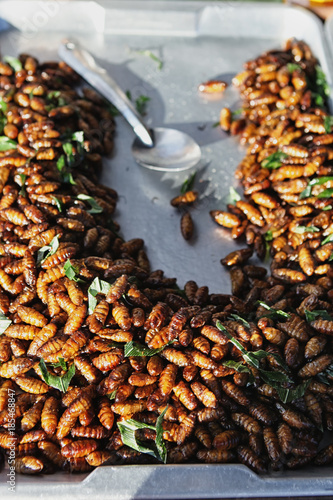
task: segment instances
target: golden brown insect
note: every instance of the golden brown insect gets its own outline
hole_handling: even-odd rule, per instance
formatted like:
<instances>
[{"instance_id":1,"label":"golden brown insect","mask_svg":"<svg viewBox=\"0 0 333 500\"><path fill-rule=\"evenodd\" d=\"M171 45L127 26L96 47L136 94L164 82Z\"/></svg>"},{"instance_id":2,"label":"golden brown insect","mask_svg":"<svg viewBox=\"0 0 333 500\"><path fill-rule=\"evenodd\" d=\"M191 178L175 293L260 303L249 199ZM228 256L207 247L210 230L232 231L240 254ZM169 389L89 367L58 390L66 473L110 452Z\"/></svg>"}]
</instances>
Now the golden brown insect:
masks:
<instances>
[{"instance_id":1,"label":"golden brown insect","mask_svg":"<svg viewBox=\"0 0 333 500\"><path fill-rule=\"evenodd\" d=\"M43 394L49 391L49 386L44 382L38 379L26 376L19 376L15 378L15 383L24 391L33 394Z\"/></svg>"},{"instance_id":2,"label":"golden brown insect","mask_svg":"<svg viewBox=\"0 0 333 500\"><path fill-rule=\"evenodd\" d=\"M176 396L186 408L187 408L191 411L195 409L197 406L197 401L194 394L193 393L189 388L187 384L186 384L182 381L180 381L177 385L172 388L172 389Z\"/></svg>"},{"instance_id":3,"label":"golden brown insect","mask_svg":"<svg viewBox=\"0 0 333 500\"><path fill-rule=\"evenodd\" d=\"M112 311L112 315L119 327L125 331L130 329L132 324L131 317L129 311L127 307L120 303L116 302L117 303L113 303Z\"/></svg>"},{"instance_id":4,"label":"golden brown insect","mask_svg":"<svg viewBox=\"0 0 333 500\"><path fill-rule=\"evenodd\" d=\"M83 439L74 441L61 448L61 453L64 457L68 458L77 457L83 457L91 453L97 449L97 442L93 439Z\"/></svg>"},{"instance_id":5,"label":"golden brown insect","mask_svg":"<svg viewBox=\"0 0 333 500\"><path fill-rule=\"evenodd\" d=\"M288 366L292 368L292 367L299 365L301 351L300 353L300 345L297 339L295 338L290 338L286 343L284 349L285 359Z\"/></svg>"},{"instance_id":6,"label":"golden brown insect","mask_svg":"<svg viewBox=\"0 0 333 500\"><path fill-rule=\"evenodd\" d=\"M271 426L277 419L277 417L275 413L269 408L262 403L256 403L255 405L251 405L247 408L251 416L260 422L266 425Z\"/></svg>"},{"instance_id":7,"label":"golden brown insect","mask_svg":"<svg viewBox=\"0 0 333 500\"><path fill-rule=\"evenodd\" d=\"M98 403L99 413L98 412L98 417L103 427L104 427L108 430L111 430L113 426L114 420L114 414L111 408L111 404L109 400L106 398L101 398Z\"/></svg>"},{"instance_id":8,"label":"golden brown insect","mask_svg":"<svg viewBox=\"0 0 333 500\"><path fill-rule=\"evenodd\" d=\"M276 403L276 406L280 413L284 421L289 425L297 429L304 429L304 430L313 428L313 425L308 418L298 412L287 408L280 403Z\"/></svg>"},{"instance_id":9,"label":"golden brown insect","mask_svg":"<svg viewBox=\"0 0 333 500\"><path fill-rule=\"evenodd\" d=\"M24 322L37 327L44 327L48 322L47 318L42 314L35 309L34 308L21 305L20 304L17 308L17 313L18 315L22 320Z\"/></svg>"},{"instance_id":10,"label":"golden brown insect","mask_svg":"<svg viewBox=\"0 0 333 500\"><path fill-rule=\"evenodd\" d=\"M32 456L23 456L25 457L20 457L15 460L15 468L17 472L24 474L36 474L40 473L43 469L44 465L41 459L37 459L36 457Z\"/></svg>"},{"instance_id":11,"label":"golden brown insect","mask_svg":"<svg viewBox=\"0 0 333 500\"><path fill-rule=\"evenodd\" d=\"M23 358L18 358L13 360L2 364L0 368L0 376L4 378L13 378L17 376L21 375L25 373L32 367L33 363L32 359L25 357L21 357Z\"/></svg>"},{"instance_id":12,"label":"golden brown insect","mask_svg":"<svg viewBox=\"0 0 333 500\"><path fill-rule=\"evenodd\" d=\"M82 306L77 306L72 314L69 315L68 319L64 328L64 333L67 335L71 335L79 329L82 325L85 319L86 314L87 310L87 306L84 304L80 305Z\"/></svg>"},{"instance_id":13,"label":"golden brown insect","mask_svg":"<svg viewBox=\"0 0 333 500\"><path fill-rule=\"evenodd\" d=\"M221 382L223 391L229 396L243 406L247 406L250 405L250 401L241 389L232 382L224 379L222 379Z\"/></svg>"},{"instance_id":14,"label":"golden brown insect","mask_svg":"<svg viewBox=\"0 0 333 500\"><path fill-rule=\"evenodd\" d=\"M299 370L298 375L303 378L307 378L312 377L323 371L329 366L333 359L332 355L327 354L318 357L313 361L310 362L306 364Z\"/></svg>"},{"instance_id":15,"label":"golden brown insect","mask_svg":"<svg viewBox=\"0 0 333 500\"><path fill-rule=\"evenodd\" d=\"M21 428L23 432L30 430L35 427L35 426L40 420L41 415L44 403L44 399L40 399L42 400L38 401L30 408L23 414L21 422Z\"/></svg>"},{"instance_id":16,"label":"golden brown insect","mask_svg":"<svg viewBox=\"0 0 333 500\"><path fill-rule=\"evenodd\" d=\"M245 446L239 446L237 450L237 454L240 461L242 463L258 473L262 473L266 472L266 469L262 460L255 455L251 449Z\"/></svg>"},{"instance_id":17,"label":"golden brown insect","mask_svg":"<svg viewBox=\"0 0 333 500\"><path fill-rule=\"evenodd\" d=\"M169 362L181 367L188 366L190 363L190 359L189 355L186 354L181 351L174 348L168 347L162 351L162 353L163 357L167 359Z\"/></svg>"},{"instance_id":18,"label":"golden brown insect","mask_svg":"<svg viewBox=\"0 0 333 500\"><path fill-rule=\"evenodd\" d=\"M111 370L121 363L121 362L123 358L123 352L118 349L114 349L111 351L103 353L96 357L92 359L92 362L95 367L102 371L107 371Z\"/></svg>"},{"instance_id":19,"label":"golden brown insect","mask_svg":"<svg viewBox=\"0 0 333 500\"><path fill-rule=\"evenodd\" d=\"M184 239L187 241L191 239L193 235L194 229L194 225L192 217L189 212L185 212L182 216L181 218L180 225L181 233Z\"/></svg>"},{"instance_id":20,"label":"golden brown insect","mask_svg":"<svg viewBox=\"0 0 333 500\"><path fill-rule=\"evenodd\" d=\"M184 193L173 198L170 202L171 205L175 207L179 207L185 205L190 205L194 203L197 199L198 197L198 193L197 191L189 190Z\"/></svg>"},{"instance_id":21,"label":"golden brown insect","mask_svg":"<svg viewBox=\"0 0 333 500\"><path fill-rule=\"evenodd\" d=\"M262 433L262 429L258 422L255 419L248 415L244 413L232 413L232 418L234 422L245 430L250 434L260 434Z\"/></svg>"},{"instance_id":22,"label":"golden brown insect","mask_svg":"<svg viewBox=\"0 0 333 500\"><path fill-rule=\"evenodd\" d=\"M172 391L175 384L178 369L177 365L173 364L174 363L169 363L164 369L161 373L158 382L160 391L163 396L168 396Z\"/></svg>"},{"instance_id":23,"label":"golden brown insect","mask_svg":"<svg viewBox=\"0 0 333 500\"><path fill-rule=\"evenodd\" d=\"M207 407L216 407L217 405L217 400L215 394L211 391L204 385L199 382L194 382L191 384L191 388L195 396Z\"/></svg>"},{"instance_id":24,"label":"golden brown insect","mask_svg":"<svg viewBox=\"0 0 333 500\"><path fill-rule=\"evenodd\" d=\"M221 80L209 80L207 81L202 83L198 86L198 90L203 93L211 94L222 93L224 92L227 86L227 83Z\"/></svg>"},{"instance_id":25,"label":"golden brown insect","mask_svg":"<svg viewBox=\"0 0 333 500\"><path fill-rule=\"evenodd\" d=\"M242 221L241 220L237 215L231 213L218 210L214 210L210 212L210 214L213 220L218 224L224 227L229 228L236 228L240 226Z\"/></svg>"}]
</instances>

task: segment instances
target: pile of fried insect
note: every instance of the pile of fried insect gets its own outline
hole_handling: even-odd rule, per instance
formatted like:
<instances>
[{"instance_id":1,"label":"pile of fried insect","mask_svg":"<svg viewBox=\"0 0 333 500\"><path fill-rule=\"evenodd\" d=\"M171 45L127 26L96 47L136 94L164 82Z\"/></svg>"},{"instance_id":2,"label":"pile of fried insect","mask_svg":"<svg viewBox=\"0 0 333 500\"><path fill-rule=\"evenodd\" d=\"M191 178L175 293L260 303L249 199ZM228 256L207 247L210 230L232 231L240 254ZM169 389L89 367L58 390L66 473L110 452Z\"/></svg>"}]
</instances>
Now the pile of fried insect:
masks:
<instances>
[{"instance_id":1,"label":"pile of fried insect","mask_svg":"<svg viewBox=\"0 0 333 500\"><path fill-rule=\"evenodd\" d=\"M98 183L97 174L102 164L102 155L113 150L113 119L103 100L92 89L84 89L82 97L74 89L79 77L64 63L39 63L32 55L9 58L0 64L1 125L0 182L0 311L0 452L4 465L14 445L16 471L29 474L57 471L86 472L99 465L196 462L213 463L241 462L258 473L301 467L308 464L325 465L333 461L333 445L322 446L323 432L333 427L332 346L333 320L332 295L333 208L329 201L333 190L333 136L326 106L327 83L307 44L290 39L282 50L270 51L245 64L245 71L234 78L244 101L241 115L236 119L228 108L221 111L221 126L248 143L248 153L235 172L243 184L246 200L211 213L215 221L231 229L235 239L245 235L248 247L228 255L221 263L230 267L232 294L210 294L208 288L189 281L182 290L160 270L151 271L141 238L124 242L112 217L118 196L115 191ZM254 250L262 259L269 248L272 255L271 275L267 277L265 268L248 262ZM8 403L14 397L14 407Z\"/></svg>"}]
</instances>

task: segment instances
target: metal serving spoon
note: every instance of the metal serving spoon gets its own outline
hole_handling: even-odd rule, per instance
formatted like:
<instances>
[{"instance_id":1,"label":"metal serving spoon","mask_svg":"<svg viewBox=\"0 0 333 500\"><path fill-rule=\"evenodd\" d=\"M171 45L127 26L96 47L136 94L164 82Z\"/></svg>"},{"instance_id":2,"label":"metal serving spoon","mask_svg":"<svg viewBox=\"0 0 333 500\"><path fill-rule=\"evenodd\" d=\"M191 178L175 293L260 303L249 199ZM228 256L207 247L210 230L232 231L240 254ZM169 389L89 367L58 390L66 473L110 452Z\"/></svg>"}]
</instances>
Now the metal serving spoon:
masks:
<instances>
[{"instance_id":1,"label":"metal serving spoon","mask_svg":"<svg viewBox=\"0 0 333 500\"><path fill-rule=\"evenodd\" d=\"M137 136L132 146L132 153L136 161L141 165L150 169L161 171L181 171L192 167L198 163L201 157L201 151L199 145L188 135L178 130L167 128L160 128L148 129L138 112L115 81L108 75L106 70L97 64L93 56L80 46L78 42L71 39L66 39L61 44L58 52L60 57L102 95L114 105L129 123Z\"/></svg>"}]
</instances>

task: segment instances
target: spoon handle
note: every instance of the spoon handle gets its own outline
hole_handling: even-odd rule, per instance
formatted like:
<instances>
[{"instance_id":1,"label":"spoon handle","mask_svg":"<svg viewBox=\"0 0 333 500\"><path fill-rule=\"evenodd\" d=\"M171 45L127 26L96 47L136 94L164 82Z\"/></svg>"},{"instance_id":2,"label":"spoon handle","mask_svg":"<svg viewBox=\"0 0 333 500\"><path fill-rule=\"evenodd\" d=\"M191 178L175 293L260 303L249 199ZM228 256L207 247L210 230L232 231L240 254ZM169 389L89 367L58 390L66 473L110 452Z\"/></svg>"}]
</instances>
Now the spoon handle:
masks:
<instances>
[{"instance_id":1,"label":"spoon handle","mask_svg":"<svg viewBox=\"0 0 333 500\"><path fill-rule=\"evenodd\" d=\"M89 83L93 87L102 95L112 103L124 117L132 127L136 135L146 147L151 147L154 145L152 134L147 127L138 112L122 90L105 69L98 65L91 54L80 46L78 42L71 39L66 39L61 44L58 51L60 57Z\"/></svg>"}]
</instances>

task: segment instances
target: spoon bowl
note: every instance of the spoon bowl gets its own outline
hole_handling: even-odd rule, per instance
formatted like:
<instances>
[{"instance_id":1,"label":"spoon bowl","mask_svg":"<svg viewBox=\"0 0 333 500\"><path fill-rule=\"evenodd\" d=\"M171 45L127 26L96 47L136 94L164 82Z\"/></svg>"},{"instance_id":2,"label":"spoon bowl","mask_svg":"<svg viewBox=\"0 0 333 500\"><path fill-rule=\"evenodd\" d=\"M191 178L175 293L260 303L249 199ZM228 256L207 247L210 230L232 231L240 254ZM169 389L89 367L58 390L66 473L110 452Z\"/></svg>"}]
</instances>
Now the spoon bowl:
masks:
<instances>
[{"instance_id":1,"label":"spoon bowl","mask_svg":"<svg viewBox=\"0 0 333 500\"><path fill-rule=\"evenodd\" d=\"M132 153L137 163L147 168L158 171L182 171L193 167L201 160L201 150L198 144L187 134L179 130L167 128L159 128L149 129L142 118L126 95L105 69L99 65L91 54L72 39L65 39L59 47L59 56L79 74L102 95L112 103L130 124L136 136L132 148Z\"/></svg>"}]
</instances>

